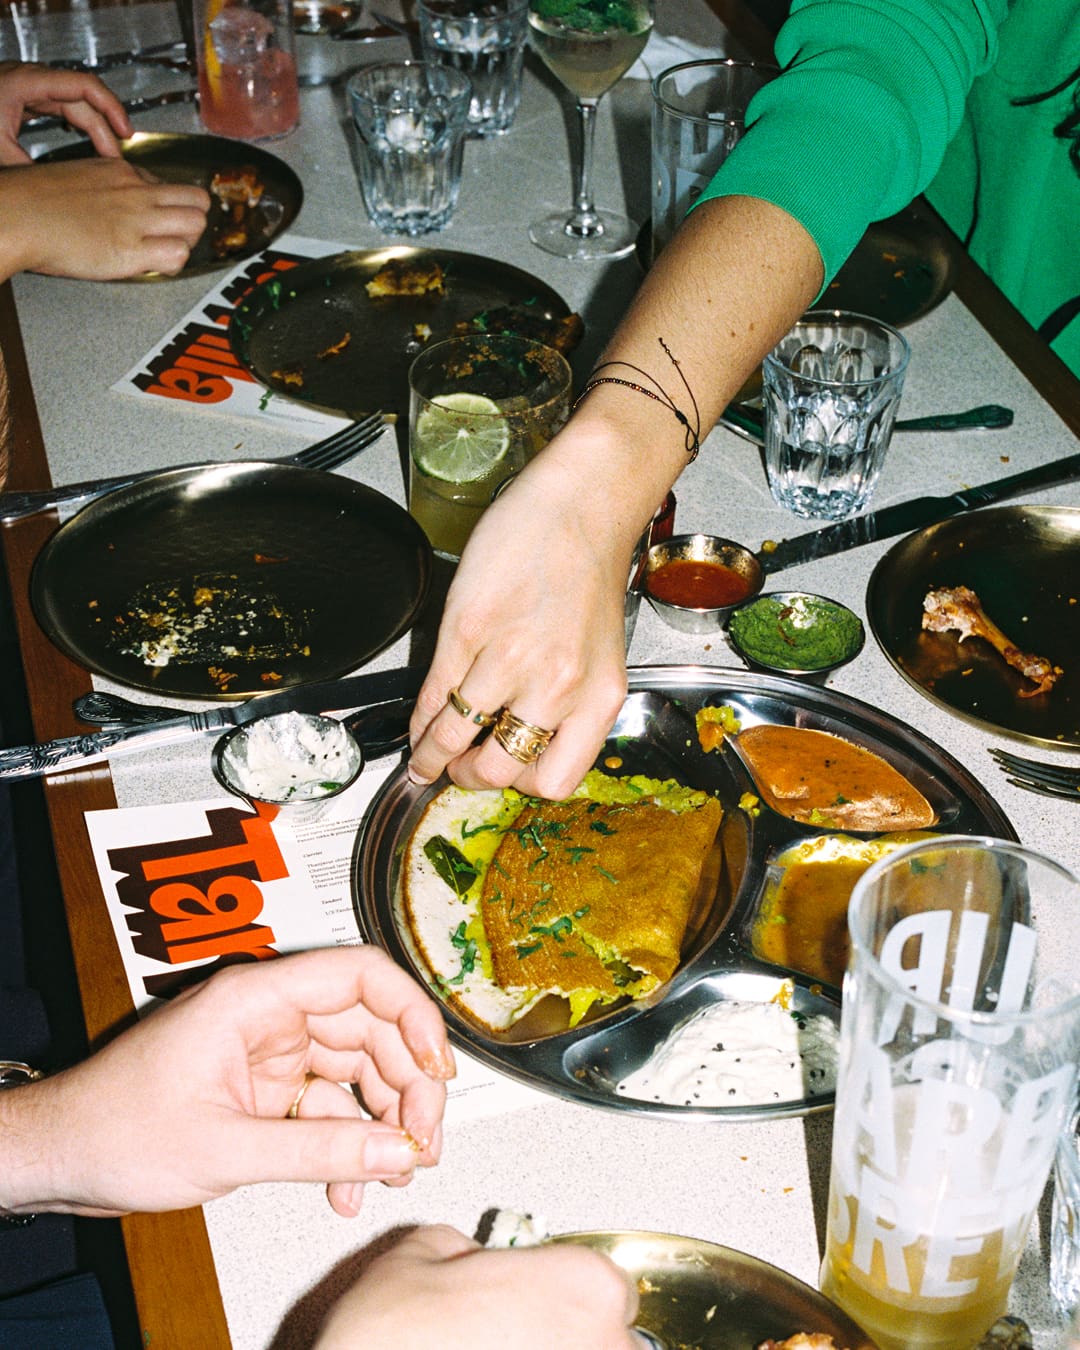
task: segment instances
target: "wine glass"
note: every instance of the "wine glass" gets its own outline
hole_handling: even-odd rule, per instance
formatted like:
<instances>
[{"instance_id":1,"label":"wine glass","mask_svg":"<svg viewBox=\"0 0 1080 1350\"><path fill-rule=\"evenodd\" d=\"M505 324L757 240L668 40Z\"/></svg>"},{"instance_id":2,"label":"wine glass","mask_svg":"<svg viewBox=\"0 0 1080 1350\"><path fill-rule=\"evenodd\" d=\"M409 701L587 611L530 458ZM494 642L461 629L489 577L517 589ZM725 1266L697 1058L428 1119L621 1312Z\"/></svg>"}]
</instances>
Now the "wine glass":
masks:
<instances>
[{"instance_id":1,"label":"wine glass","mask_svg":"<svg viewBox=\"0 0 1080 1350\"><path fill-rule=\"evenodd\" d=\"M553 74L575 97L580 123L580 157L574 168L574 202L571 214L553 213L533 222L529 231L532 242L549 252L568 259L589 259L621 256L635 247L638 225L620 213L595 208L591 180L596 111L599 100L633 64L645 46L655 18L655 0L555 0L529 0L530 43Z\"/></svg>"}]
</instances>

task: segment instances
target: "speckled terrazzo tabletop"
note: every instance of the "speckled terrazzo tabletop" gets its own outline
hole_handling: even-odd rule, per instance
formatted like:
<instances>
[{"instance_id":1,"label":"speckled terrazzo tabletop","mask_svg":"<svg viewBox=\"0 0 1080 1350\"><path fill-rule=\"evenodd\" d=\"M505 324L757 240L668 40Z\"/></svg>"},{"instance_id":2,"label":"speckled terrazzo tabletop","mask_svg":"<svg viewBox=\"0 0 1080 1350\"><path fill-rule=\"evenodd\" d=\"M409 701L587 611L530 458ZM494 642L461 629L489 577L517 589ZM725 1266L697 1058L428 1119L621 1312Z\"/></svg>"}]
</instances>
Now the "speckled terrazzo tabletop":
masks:
<instances>
[{"instance_id":1,"label":"speckled terrazzo tabletop","mask_svg":"<svg viewBox=\"0 0 1080 1350\"><path fill-rule=\"evenodd\" d=\"M498 1206L539 1213L552 1230L635 1228L691 1234L756 1254L814 1285L823 1242L831 1116L755 1124L673 1123L602 1112L551 1097L505 1115L450 1126L442 1165L403 1190L372 1187L358 1220L336 1218L317 1186L267 1186L243 1190L205 1209L235 1350L296 1350L308 1344L328 1300L346 1283L364 1244L398 1225L439 1220L472 1232L485 1209ZM290 432L170 404L151 406L110 391L110 386L210 289L206 277L147 286L97 285L22 275L14 287L54 482L190 460L288 453L301 443ZM914 350L902 405L905 417L997 401L1017 410L1007 432L895 436L873 504L880 507L928 491L940 494L1076 452L1075 438L959 301L953 296L907 330ZM589 337L575 360L580 379L641 276L634 257L599 267L559 261L530 246L525 229L532 215L570 200L564 105L554 87L529 68L519 118L508 137L468 144L459 210L436 244L503 259L543 277L586 317ZM1005 740L940 709L902 679L870 637L862 654L828 686L877 706L929 738L983 781L1023 839L1080 871L1080 809L1011 788L986 751ZM345 139L340 91L324 87L304 91L301 129L271 147L301 174L307 197L295 231L364 248L386 243L365 218ZM772 503L757 447L720 429L677 484L679 531L704 530L758 545L806 527ZM648 214L648 83L626 80L600 105L596 183L598 200ZM215 795L206 743L173 752L168 775L138 756L113 762L114 787L121 806ZM643 604L629 654L631 665L701 663L742 669L724 641L676 634ZM784 572L784 587L824 592L865 615L865 586L886 542ZM1011 1306L1035 1324L1040 1348L1055 1344L1046 1292L1046 1206L1026 1250ZM394 434L390 432L345 471L403 502L401 463ZM725 39L699 0L660 0L659 27L701 42ZM199 125L191 108L172 108L140 119L139 128L196 131ZM378 658L379 668L424 658L431 634L421 630ZM1080 506L1080 490L1071 484L1025 500Z\"/></svg>"}]
</instances>

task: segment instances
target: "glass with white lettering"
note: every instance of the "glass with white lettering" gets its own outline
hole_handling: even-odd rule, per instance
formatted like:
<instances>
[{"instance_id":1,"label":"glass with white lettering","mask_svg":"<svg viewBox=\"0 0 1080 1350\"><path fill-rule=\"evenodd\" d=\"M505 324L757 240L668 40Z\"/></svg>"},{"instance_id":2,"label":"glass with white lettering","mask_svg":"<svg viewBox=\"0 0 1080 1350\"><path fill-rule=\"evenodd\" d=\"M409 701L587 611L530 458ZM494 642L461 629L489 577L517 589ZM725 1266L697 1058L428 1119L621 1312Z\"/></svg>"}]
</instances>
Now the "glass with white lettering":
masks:
<instances>
[{"instance_id":1,"label":"glass with white lettering","mask_svg":"<svg viewBox=\"0 0 1080 1350\"><path fill-rule=\"evenodd\" d=\"M1030 1222L1046 1184L1058 1137L1075 1099L1080 1033L1080 981L1074 956L1080 936L1080 880L1048 858L1009 841L943 835L900 849L868 870L856 885L849 908L851 955L845 979L826 1244L821 1289L855 1319L883 1350L970 1350L1003 1312Z\"/></svg>"}]
</instances>

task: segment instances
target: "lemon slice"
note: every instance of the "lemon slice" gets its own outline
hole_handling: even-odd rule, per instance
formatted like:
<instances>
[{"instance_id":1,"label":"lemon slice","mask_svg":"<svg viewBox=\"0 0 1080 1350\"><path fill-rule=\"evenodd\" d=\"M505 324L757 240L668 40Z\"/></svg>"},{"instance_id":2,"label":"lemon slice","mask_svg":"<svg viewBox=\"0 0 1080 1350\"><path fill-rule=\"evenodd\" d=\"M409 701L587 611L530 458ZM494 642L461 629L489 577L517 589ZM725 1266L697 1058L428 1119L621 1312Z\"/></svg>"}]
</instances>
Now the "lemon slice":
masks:
<instances>
[{"instance_id":1,"label":"lemon slice","mask_svg":"<svg viewBox=\"0 0 1080 1350\"><path fill-rule=\"evenodd\" d=\"M435 397L419 414L414 428L412 454L423 473L444 481L463 483L479 480L490 474L506 454L510 439L509 425L495 402L482 395L460 392Z\"/></svg>"}]
</instances>

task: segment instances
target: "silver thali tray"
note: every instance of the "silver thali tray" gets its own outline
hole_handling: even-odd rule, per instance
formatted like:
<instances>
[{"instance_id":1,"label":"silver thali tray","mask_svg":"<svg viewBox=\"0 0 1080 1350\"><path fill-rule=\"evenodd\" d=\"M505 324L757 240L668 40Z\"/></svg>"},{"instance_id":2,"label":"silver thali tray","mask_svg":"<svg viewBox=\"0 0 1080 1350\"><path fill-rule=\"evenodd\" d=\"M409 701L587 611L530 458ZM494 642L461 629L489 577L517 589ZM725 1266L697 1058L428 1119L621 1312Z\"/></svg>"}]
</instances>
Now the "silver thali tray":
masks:
<instances>
[{"instance_id":1,"label":"silver thali tray","mask_svg":"<svg viewBox=\"0 0 1080 1350\"><path fill-rule=\"evenodd\" d=\"M290 226L301 209L304 193L299 177L284 161L262 148L243 141L203 134L139 132L120 142L121 153L130 163L164 181L204 187L207 191L216 172L252 167L263 187L262 199L245 214L246 240L221 248L227 217L223 204L212 196L206 229L191 251L187 264L177 276L186 277L228 268L264 249ZM97 154L90 142L82 141L42 154L35 163L88 158ZM149 272L132 279L144 281L173 279L158 272Z\"/></svg>"},{"instance_id":2,"label":"silver thali tray","mask_svg":"<svg viewBox=\"0 0 1080 1350\"><path fill-rule=\"evenodd\" d=\"M571 313L564 300L542 280L512 265L471 253L396 245L379 249L349 251L305 263L254 288L235 308L228 331L232 351L243 366L261 383L281 395L320 410L354 418L377 410L400 414L408 410L408 367L423 345L448 337L453 327L487 309L516 304L547 318L562 318ZM439 263L445 280L442 293L369 297L365 286L391 259L420 264Z\"/></svg>"},{"instance_id":3,"label":"silver thali tray","mask_svg":"<svg viewBox=\"0 0 1080 1350\"><path fill-rule=\"evenodd\" d=\"M903 677L935 703L987 729L1053 747L1080 748L1080 507L1018 505L986 508L952 518L909 535L891 547L875 567L868 586L867 611L870 626L884 653ZM986 613L1020 649L1052 659L1064 672L1049 692L1035 697L1021 696L1031 685L979 637L960 642L956 634L922 631L923 600L929 589L965 585L978 595Z\"/></svg>"},{"instance_id":4,"label":"silver thali tray","mask_svg":"<svg viewBox=\"0 0 1080 1350\"><path fill-rule=\"evenodd\" d=\"M528 1085L586 1105L668 1118L759 1119L801 1115L831 1107L833 1095L823 1094L765 1104L707 1107L638 1100L616 1093L617 1083L642 1065L669 1034L699 1010L724 999L770 1000L785 977L794 980L793 1011L839 1019L840 988L755 955L755 930L778 854L800 841L838 832L793 822L762 806L755 816L739 808L740 798L756 786L728 738L721 752L703 753L696 737L694 714L703 706L729 705L745 727L760 723L778 723L832 732L876 752L903 773L934 806L938 830L1016 839L1011 823L988 792L964 767L923 736L871 706L835 692L788 679L701 666L655 666L630 670L628 697L596 765L617 761L619 773L669 777L716 794L723 806L722 861L714 870L712 893L690 918L679 970L668 984L638 1003L613 1005L569 1029L563 1000L546 999L507 1032L493 1035L447 1005L445 1013L452 1041L471 1056ZM431 975L415 954L398 910L402 850L430 798L443 784L418 788L402 770L387 781L368 813L354 849L352 887L358 923L365 939L383 946L396 961L431 987Z\"/></svg>"},{"instance_id":5,"label":"silver thali tray","mask_svg":"<svg viewBox=\"0 0 1080 1350\"><path fill-rule=\"evenodd\" d=\"M832 1335L835 1345L853 1350L874 1350L871 1341L838 1306L808 1285L775 1266L741 1252L703 1240L657 1232L626 1230L606 1230L555 1235L550 1243L585 1246L609 1256L639 1288L640 1304L635 1324L658 1337L664 1345L674 1347L701 1347L705 1350L745 1350L767 1339L785 1340L801 1331Z\"/></svg>"}]
</instances>

